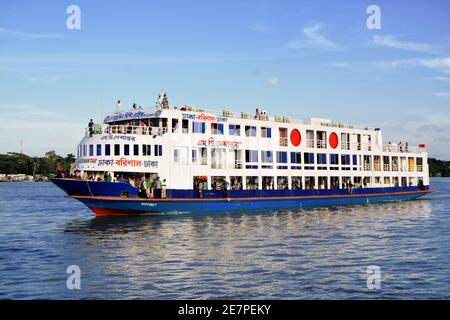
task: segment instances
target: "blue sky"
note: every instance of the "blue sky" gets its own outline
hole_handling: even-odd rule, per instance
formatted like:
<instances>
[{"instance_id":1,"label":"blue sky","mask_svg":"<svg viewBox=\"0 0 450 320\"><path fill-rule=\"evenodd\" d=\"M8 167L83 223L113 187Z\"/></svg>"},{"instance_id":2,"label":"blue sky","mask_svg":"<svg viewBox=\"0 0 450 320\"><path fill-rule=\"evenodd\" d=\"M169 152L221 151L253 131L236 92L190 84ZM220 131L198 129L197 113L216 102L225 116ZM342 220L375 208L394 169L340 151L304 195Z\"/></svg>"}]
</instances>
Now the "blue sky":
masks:
<instances>
[{"instance_id":1,"label":"blue sky","mask_svg":"<svg viewBox=\"0 0 450 320\"><path fill-rule=\"evenodd\" d=\"M255 106L267 110L269 114L285 114L294 118L323 117L363 126L382 127L386 141L408 141L410 145L426 143L431 156L450 160L450 2L446 0L414 1L134 1L19 1L0 3L0 91L1 137L0 152L19 151L22 138L25 153L39 156L51 148L62 154L74 152L90 117L100 121L106 113L113 110L115 101L119 98L126 104L136 102L143 106L151 106L160 90L167 90L171 104L191 104L211 109L254 110ZM70 30L66 28L67 8L72 3L81 8L81 30ZM381 30L368 30L366 9L372 3L381 8Z\"/></svg>"}]
</instances>

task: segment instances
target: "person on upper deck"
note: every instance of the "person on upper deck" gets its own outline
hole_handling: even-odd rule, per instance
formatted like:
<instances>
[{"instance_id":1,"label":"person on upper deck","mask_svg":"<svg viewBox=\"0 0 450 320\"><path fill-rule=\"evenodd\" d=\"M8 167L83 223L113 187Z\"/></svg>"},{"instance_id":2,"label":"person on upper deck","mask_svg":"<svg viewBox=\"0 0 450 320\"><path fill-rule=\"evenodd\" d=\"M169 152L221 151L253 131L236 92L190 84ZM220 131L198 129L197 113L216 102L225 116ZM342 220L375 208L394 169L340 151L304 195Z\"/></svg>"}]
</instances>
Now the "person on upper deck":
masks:
<instances>
[{"instance_id":1,"label":"person on upper deck","mask_svg":"<svg viewBox=\"0 0 450 320\"><path fill-rule=\"evenodd\" d=\"M90 137L92 137L93 131L93 126L94 124L93 119L90 119L90 122L88 123L89 133Z\"/></svg>"}]
</instances>

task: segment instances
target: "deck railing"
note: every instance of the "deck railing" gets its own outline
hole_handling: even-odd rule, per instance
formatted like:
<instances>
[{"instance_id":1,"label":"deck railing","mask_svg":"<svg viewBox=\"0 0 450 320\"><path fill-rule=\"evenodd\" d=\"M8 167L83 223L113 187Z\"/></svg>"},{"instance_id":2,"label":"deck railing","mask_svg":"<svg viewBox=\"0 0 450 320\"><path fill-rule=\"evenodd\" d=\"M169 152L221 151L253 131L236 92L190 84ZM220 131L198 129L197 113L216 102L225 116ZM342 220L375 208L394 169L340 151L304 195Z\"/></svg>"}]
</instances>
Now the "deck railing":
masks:
<instances>
[{"instance_id":1,"label":"deck railing","mask_svg":"<svg viewBox=\"0 0 450 320\"><path fill-rule=\"evenodd\" d=\"M327 145L326 140L317 140L317 148L323 149L327 147Z\"/></svg>"},{"instance_id":2,"label":"deck railing","mask_svg":"<svg viewBox=\"0 0 450 320\"><path fill-rule=\"evenodd\" d=\"M280 137L280 146L286 147L287 145L288 147L288 139L285 137Z\"/></svg>"},{"instance_id":3,"label":"deck railing","mask_svg":"<svg viewBox=\"0 0 450 320\"><path fill-rule=\"evenodd\" d=\"M388 145L383 145L383 150L384 152L401 153L420 153L425 152L425 148L423 147L418 147L410 146L400 145L386 144Z\"/></svg>"},{"instance_id":4,"label":"deck railing","mask_svg":"<svg viewBox=\"0 0 450 320\"><path fill-rule=\"evenodd\" d=\"M85 133L86 135L95 134L121 134L144 135L152 135L161 136L166 133L167 133L168 129L167 127L159 127L137 126L115 125L96 125L91 128L93 129L86 128Z\"/></svg>"}]
</instances>

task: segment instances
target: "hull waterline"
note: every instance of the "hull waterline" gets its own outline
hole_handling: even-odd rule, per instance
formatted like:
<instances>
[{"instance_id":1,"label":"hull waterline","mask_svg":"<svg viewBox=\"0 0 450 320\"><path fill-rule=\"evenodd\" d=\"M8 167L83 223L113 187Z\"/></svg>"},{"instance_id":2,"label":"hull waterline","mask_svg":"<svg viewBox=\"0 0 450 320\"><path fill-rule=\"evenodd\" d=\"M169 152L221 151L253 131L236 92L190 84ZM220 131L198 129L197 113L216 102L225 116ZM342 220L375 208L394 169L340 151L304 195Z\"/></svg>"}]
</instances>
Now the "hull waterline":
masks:
<instances>
[{"instance_id":1,"label":"hull waterline","mask_svg":"<svg viewBox=\"0 0 450 320\"><path fill-rule=\"evenodd\" d=\"M86 196L68 196L80 201L93 211L97 216L114 215L150 214L173 213L216 213L234 211L256 211L280 209L296 209L333 206L356 205L396 201L404 201L417 199L433 191L431 190L423 191L389 193L377 194L367 194L349 195L298 197L279 197L263 198L219 199L215 198L207 199L150 199L106 197Z\"/></svg>"}]
</instances>

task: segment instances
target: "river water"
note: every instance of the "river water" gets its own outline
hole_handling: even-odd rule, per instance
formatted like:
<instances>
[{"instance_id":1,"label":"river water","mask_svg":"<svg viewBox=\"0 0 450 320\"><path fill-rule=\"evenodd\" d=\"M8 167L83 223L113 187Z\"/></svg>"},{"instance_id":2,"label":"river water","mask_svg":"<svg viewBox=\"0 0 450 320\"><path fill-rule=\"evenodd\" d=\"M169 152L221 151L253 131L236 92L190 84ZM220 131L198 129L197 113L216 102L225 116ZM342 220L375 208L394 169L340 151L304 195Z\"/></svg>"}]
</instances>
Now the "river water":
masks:
<instances>
[{"instance_id":1,"label":"river water","mask_svg":"<svg viewBox=\"0 0 450 320\"><path fill-rule=\"evenodd\" d=\"M95 218L89 210L76 200L64 198L64 193L50 183L0 183L0 299L292 299L407 299L450 298L450 178L432 179L432 187L440 191L415 201L291 211L273 211L265 213L235 213L191 215L114 217ZM66 268L71 265L78 265L81 271L81 290L68 290ZM369 266L378 266L380 271L379 286L369 289L367 283Z\"/></svg>"}]
</instances>

